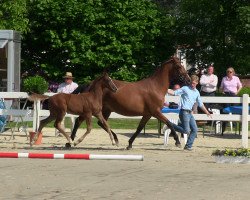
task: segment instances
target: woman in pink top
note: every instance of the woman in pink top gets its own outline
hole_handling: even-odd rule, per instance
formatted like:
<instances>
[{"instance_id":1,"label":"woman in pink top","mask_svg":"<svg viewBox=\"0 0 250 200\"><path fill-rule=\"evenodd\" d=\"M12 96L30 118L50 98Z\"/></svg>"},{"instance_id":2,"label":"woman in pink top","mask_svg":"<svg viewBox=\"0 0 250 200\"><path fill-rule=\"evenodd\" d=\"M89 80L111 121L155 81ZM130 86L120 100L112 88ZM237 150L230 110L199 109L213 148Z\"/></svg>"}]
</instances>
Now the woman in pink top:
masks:
<instances>
[{"instance_id":1,"label":"woman in pink top","mask_svg":"<svg viewBox=\"0 0 250 200\"><path fill-rule=\"evenodd\" d=\"M223 94L225 94L225 96L237 96L238 93L242 87L242 85L238 77L236 75L235 77L235 72L233 68L231 67L230 66L227 70L227 76L223 77L220 88Z\"/></svg>"},{"instance_id":2,"label":"woman in pink top","mask_svg":"<svg viewBox=\"0 0 250 200\"><path fill-rule=\"evenodd\" d=\"M239 78L236 75L235 77L235 72L233 68L231 67L229 67L226 72L227 72L227 76L223 77L221 84L220 89L224 95L225 96L230 96L234 97L237 96L238 93L242 87L242 85ZM224 133L226 126L227 122L223 122L222 125L222 134ZM226 103L224 107L224 108L232 105L228 103Z\"/></svg>"}]
</instances>

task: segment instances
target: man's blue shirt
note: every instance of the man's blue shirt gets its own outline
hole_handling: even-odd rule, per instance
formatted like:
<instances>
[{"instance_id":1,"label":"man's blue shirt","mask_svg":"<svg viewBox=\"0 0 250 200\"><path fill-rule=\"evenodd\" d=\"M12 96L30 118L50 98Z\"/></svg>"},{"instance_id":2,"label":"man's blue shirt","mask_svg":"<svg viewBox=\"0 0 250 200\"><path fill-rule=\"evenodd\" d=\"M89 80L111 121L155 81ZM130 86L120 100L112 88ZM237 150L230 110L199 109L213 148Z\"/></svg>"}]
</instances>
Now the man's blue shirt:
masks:
<instances>
[{"instance_id":1,"label":"man's blue shirt","mask_svg":"<svg viewBox=\"0 0 250 200\"><path fill-rule=\"evenodd\" d=\"M195 88L196 89L193 89L189 86L184 86L179 89L174 91L174 95L177 96L181 96L180 101L180 107L181 109L192 110L194 103L196 103L197 102L199 107L202 107L203 104L201 100L199 91Z\"/></svg>"}]
</instances>

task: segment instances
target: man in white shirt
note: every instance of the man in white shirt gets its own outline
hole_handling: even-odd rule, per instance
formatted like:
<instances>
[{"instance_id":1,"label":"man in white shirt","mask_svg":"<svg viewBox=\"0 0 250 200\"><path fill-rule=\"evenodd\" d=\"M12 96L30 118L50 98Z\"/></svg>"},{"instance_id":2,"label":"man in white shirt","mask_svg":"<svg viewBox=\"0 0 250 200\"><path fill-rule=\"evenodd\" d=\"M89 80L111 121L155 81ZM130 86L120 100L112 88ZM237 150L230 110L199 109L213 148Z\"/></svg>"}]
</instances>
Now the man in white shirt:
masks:
<instances>
[{"instance_id":1,"label":"man in white shirt","mask_svg":"<svg viewBox=\"0 0 250 200\"><path fill-rule=\"evenodd\" d=\"M214 76L214 68L211 64L211 66L209 66L207 70L207 74L203 74L200 79L201 90L200 93L201 96L215 96L215 94L217 87L218 82L218 78L215 74ZM207 108L208 106L209 108L209 104L205 104Z\"/></svg>"},{"instance_id":2,"label":"man in white shirt","mask_svg":"<svg viewBox=\"0 0 250 200\"><path fill-rule=\"evenodd\" d=\"M64 93L69 94L73 92L78 86L78 84L74 82L73 83L73 78L75 77L73 77L71 72L66 72L65 76L63 77L65 81L65 82L60 84L57 90L58 93Z\"/></svg>"},{"instance_id":3,"label":"man in white shirt","mask_svg":"<svg viewBox=\"0 0 250 200\"><path fill-rule=\"evenodd\" d=\"M78 86L78 84L74 82L73 81L74 78L71 72L66 72L65 76L63 77L65 82L60 84L57 90L58 93L62 93L71 94ZM73 130L75 119L74 117L71 117L71 131ZM64 124L64 118L61 124L65 127ZM56 136L60 135L59 134L57 130L56 132Z\"/></svg>"}]
</instances>

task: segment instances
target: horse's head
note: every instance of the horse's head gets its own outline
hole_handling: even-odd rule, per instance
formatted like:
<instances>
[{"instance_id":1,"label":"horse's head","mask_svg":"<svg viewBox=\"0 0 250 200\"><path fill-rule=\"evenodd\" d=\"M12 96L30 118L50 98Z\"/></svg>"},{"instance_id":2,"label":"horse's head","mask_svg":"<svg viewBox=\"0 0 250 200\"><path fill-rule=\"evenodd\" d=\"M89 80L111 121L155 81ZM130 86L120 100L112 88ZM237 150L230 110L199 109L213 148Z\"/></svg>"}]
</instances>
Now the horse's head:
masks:
<instances>
[{"instance_id":1,"label":"horse's head","mask_svg":"<svg viewBox=\"0 0 250 200\"><path fill-rule=\"evenodd\" d=\"M172 57L170 61L171 62L173 63L173 66L171 70L171 78L179 81L187 85L190 84L190 78L186 70L181 64L180 60L178 58L174 57Z\"/></svg>"},{"instance_id":2,"label":"horse's head","mask_svg":"<svg viewBox=\"0 0 250 200\"><path fill-rule=\"evenodd\" d=\"M92 81L89 87L89 92L94 91L98 88L102 88L102 91L105 87L106 88L112 91L112 92L116 92L118 89L112 80L109 76L108 73L104 72L101 76Z\"/></svg>"},{"instance_id":3,"label":"horse's head","mask_svg":"<svg viewBox=\"0 0 250 200\"><path fill-rule=\"evenodd\" d=\"M104 72L102 77L104 81L106 87L112 91L112 92L116 92L118 89L116 85L115 85L113 81L108 74L109 73Z\"/></svg>"}]
</instances>

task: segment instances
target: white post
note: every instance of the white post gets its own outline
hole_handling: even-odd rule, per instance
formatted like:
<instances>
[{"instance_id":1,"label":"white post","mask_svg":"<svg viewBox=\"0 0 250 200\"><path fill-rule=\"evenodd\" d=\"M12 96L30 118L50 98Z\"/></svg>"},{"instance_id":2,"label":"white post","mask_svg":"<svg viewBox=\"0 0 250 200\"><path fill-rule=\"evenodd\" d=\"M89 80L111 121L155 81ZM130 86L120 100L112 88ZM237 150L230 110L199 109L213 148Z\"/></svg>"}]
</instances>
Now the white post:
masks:
<instances>
[{"instance_id":1,"label":"white post","mask_svg":"<svg viewBox=\"0 0 250 200\"><path fill-rule=\"evenodd\" d=\"M36 127L37 121L36 122L37 117L36 116L37 111L36 100L33 105L33 131L35 132L36 131Z\"/></svg>"},{"instance_id":2,"label":"white post","mask_svg":"<svg viewBox=\"0 0 250 200\"><path fill-rule=\"evenodd\" d=\"M37 103L38 102L34 101L33 108L33 131L36 132L37 122Z\"/></svg>"},{"instance_id":3,"label":"white post","mask_svg":"<svg viewBox=\"0 0 250 200\"><path fill-rule=\"evenodd\" d=\"M41 110L40 108L41 104L40 100L36 100L35 102L34 100L34 105L33 120L33 131L36 132L37 132L38 126L39 128L40 120L40 110Z\"/></svg>"},{"instance_id":4,"label":"white post","mask_svg":"<svg viewBox=\"0 0 250 200\"><path fill-rule=\"evenodd\" d=\"M242 144L243 148L248 148L248 116L249 110L248 106L249 102L248 104L249 95L247 94L243 94L242 101Z\"/></svg>"},{"instance_id":5,"label":"white post","mask_svg":"<svg viewBox=\"0 0 250 200\"><path fill-rule=\"evenodd\" d=\"M13 86L14 82L14 42L12 41L8 41L8 51L7 66L8 64L7 69L7 91L10 92L14 91L14 84Z\"/></svg>"},{"instance_id":6,"label":"white post","mask_svg":"<svg viewBox=\"0 0 250 200\"><path fill-rule=\"evenodd\" d=\"M41 107L41 101L39 100L37 100L37 128L36 132L38 130L40 123Z\"/></svg>"}]
</instances>

